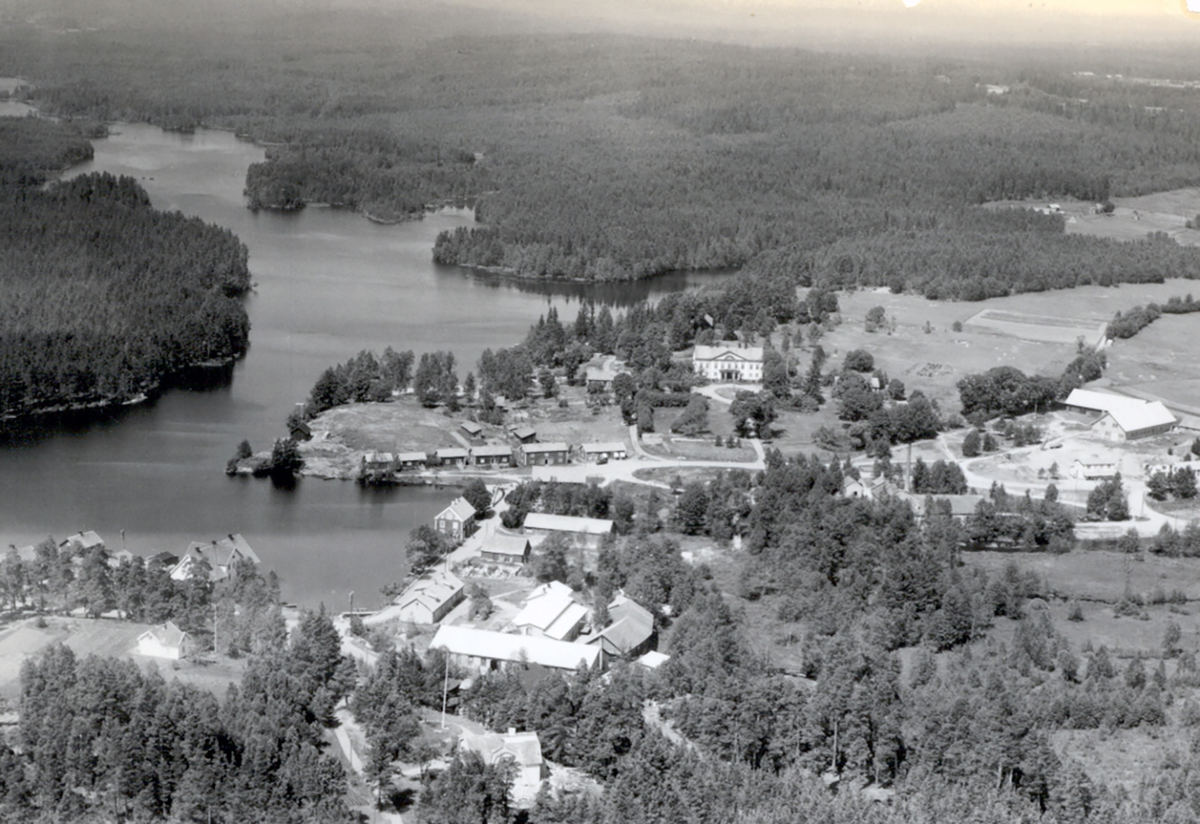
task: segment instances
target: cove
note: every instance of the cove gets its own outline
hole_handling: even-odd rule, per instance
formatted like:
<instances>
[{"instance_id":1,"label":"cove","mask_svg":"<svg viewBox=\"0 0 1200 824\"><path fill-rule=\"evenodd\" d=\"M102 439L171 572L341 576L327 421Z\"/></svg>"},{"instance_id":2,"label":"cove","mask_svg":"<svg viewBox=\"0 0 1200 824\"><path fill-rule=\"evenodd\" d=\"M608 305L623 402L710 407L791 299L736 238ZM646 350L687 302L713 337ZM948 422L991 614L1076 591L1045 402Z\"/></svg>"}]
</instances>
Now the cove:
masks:
<instances>
[{"instance_id":1,"label":"cove","mask_svg":"<svg viewBox=\"0 0 1200 824\"><path fill-rule=\"evenodd\" d=\"M638 300L718 281L724 273L686 273L630 284L592 286L521 281L435 265L430 254L438 231L472 224L470 210L446 210L398 225L378 225L350 212L312 207L290 214L250 212L241 195L248 165L263 159L263 149L223 131L169 133L148 125L114 124L110 137L95 141L95 160L71 170L67 177L94 170L134 176L147 191L156 209L176 209L231 229L248 246L254 289L246 303L252 325L250 351L230 369L171 388L150 403L102 412L61 416L24 427L0 447L0 542L21 545L90 528L100 533L110 547L148 555L163 550L179 553L190 542L241 532L281 580L285 600L342 609L354 590L356 606L378 605L380 586L404 574L404 544L412 527L431 520L453 493L431 488L365 489L351 483L302 479L291 489L278 489L266 481L225 477L222 469L239 441L247 437L255 449L265 449L284 432L283 422L323 369L364 349L451 350L457 358L460 377L473 368L483 349L513 345L553 305L565 322L573 320L582 299L627 307Z\"/></svg>"}]
</instances>

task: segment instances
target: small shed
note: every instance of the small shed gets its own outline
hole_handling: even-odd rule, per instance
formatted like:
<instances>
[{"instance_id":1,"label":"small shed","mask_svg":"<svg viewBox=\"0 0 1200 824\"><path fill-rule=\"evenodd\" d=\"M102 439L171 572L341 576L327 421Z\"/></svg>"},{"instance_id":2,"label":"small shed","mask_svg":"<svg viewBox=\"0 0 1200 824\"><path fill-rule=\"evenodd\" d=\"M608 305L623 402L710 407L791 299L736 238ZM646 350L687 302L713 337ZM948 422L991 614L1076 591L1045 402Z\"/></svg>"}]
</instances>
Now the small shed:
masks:
<instances>
[{"instance_id":1,"label":"small shed","mask_svg":"<svg viewBox=\"0 0 1200 824\"><path fill-rule=\"evenodd\" d=\"M532 427L524 426L522 427L514 428L512 432L513 437L521 444L530 444L537 440L537 431Z\"/></svg>"},{"instance_id":2,"label":"small shed","mask_svg":"<svg viewBox=\"0 0 1200 824\"><path fill-rule=\"evenodd\" d=\"M309 441L312 437L312 432L310 427L303 421L293 421L289 426L289 436L292 441L297 442Z\"/></svg>"},{"instance_id":3,"label":"small shed","mask_svg":"<svg viewBox=\"0 0 1200 824\"><path fill-rule=\"evenodd\" d=\"M473 439L481 437L482 433L482 426L474 421L464 421L460 427L469 437Z\"/></svg>"}]
</instances>

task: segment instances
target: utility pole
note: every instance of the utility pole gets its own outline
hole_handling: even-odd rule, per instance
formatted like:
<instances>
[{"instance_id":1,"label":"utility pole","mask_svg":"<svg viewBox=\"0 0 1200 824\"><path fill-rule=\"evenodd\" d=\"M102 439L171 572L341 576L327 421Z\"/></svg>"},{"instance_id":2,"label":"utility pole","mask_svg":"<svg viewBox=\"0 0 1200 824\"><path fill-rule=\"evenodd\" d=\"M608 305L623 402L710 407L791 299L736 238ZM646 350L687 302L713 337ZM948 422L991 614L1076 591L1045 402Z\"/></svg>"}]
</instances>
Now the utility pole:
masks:
<instances>
[{"instance_id":1,"label":"utility pole","mask_svg":"<svg viewBox=\"0 0 1200 824\"><path fill-rule=\"evenodd\" d=\"M444 731L446 727L445 723L446 717L448 690L448 678L449 656L449 650L444 650L445 660L445 667L443 691L443 698L441 718L441 729Z\"/></svg>"}]
</instances>

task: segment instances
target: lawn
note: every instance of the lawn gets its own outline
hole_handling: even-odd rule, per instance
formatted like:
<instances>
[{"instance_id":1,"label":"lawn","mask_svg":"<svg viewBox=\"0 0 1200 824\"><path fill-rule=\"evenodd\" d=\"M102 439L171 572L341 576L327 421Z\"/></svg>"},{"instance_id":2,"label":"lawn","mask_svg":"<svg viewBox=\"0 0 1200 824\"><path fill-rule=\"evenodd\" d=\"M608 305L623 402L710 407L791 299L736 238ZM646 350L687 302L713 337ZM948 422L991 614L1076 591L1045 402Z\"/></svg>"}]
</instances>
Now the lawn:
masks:
<instances>
[{"instance_id":1,"label":"lawn","mask_svg":"<svg viewBox=\"0 0 1200 824\"><path fill-rule=\"evenodd\" d=\"M1033 571L1045 582L1048 592L1059 598L1101 602L1113 604L1120 600L1128 587L1132 593L1150 599L1156 591L1168 594L1178 589L1190 601L1200 601L1200 559L1158 557L1147 554L1144 561L1135 560L1139 557L1101 550L1082 551L1078 550L1065 554L989 552L968 552L962 557L966 565L984 568L990 575L1001 571L1008 563L1015 563L1023 570Z\"/></svg>"}]
</instances>

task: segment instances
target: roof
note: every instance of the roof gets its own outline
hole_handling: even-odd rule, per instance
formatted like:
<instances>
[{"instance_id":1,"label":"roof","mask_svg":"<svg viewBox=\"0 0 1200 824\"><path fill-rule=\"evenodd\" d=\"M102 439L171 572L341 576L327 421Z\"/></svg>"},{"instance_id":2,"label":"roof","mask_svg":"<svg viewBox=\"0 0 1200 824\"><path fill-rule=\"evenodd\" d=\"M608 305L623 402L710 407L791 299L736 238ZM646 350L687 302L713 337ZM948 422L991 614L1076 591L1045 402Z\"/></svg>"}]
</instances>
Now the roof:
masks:
<instances>
[{"instance_id":1,"label":"roof","mask_svg":"<svg viewBox=\"0 0 1200 824\"><path fill-rule=\"evenodd\" d=\"M515 616L512 622L515 627L534 627L548 637L562 640L586 618L587 609L573 599L573 591L560 583L559 587L551 588L540 587L532 593L526 602L526 606Z\"/></svg>"},{"instance_id":2,"label":"roof","mask_svg":"<svg viewBox=\"0 0 1200 824\"><path fill-rule=\"evenodd\" d=\"M397 597L395 603L402 607L412 603L419 603L433 610L450 600L463 589L464 584L458 577L445 570L438 570L413 582Z\"/></svg>"},{"instance_id":3,"label":"roof","mask_svg":"<svg viewBox=\"0 0 1200 824\"><path fill-rule=\"evenodd\" d=\"M518 766L536 766L544 763L537 732L510 733L506 734L488 733L476 734L464 729L460 741L461 746L479 753L487 764L494 764L506 756L511 756Z\"/></svg>"},{"instance_id":4,"label":"roof","mask_svg":"<svg viewBox=\"0 0 1200 824\"><path fill-rule=\"evenodd\" d=\"M187 634L171 621L168 621L163 627L156 627L141 634L138 638L139 643L146 638L152 638L158 642L161 646L168 647L179 647L182 643Z\"/></svg>"},{"instance_id":5,"label":"roof","mask_svg":"<svg viewBox=\"0 0 1200 824\"><path fill-rule=\"evenodd\" d=\"M597 443L586 443L581 445L582 450L586 453L609 452L620 452L627 451L627 448L623 442L601 442Z\"/></svg>"},{"instance_id":6,"label":"roof","mask_svg":"<svg viewBox=\"0 0 1200 824\"><path fill-rule=\"evenodd\" d=\"M560 442L553 442L549 443L536 443L525 445L521 449L527 454L535 454L553 452L564 452L569 451L569 447L566 443Z\"/></svg>"},{"instance_id":7,"label":"roof","mask_svg":"<svg viewBox=\"0 0 1200 824\"><path fill-rule=\"evenodd\" d=\"M636 663L648 669L656 669L669 660L670 656L660 652L654 651L650 651L636 659Z\"/></svg>"},{"instance_id":8,"label":"roof","mask_svg":"<svg viewBox=\"0 0 1200 824\"><path fill-rule=\"evenodd\" d=\"M1099 411L1108 411L1123 406L1133 406L1147 404L1144 400L1116 394L1082 389L1073 389L1062 403L1066 405Z\"/></svg>"},{"instance_id":9,"label":"roof","mask_svg":"<svg viewBox=\"0 0 1200 824\"><path fill-rule=\"evenodd\" d=\"M429 458L425 452L402 452L396 456L398 461L403 462L410 462L417 461L424 462Z\"/></svg>"},{"instance_id":10,"label":"roof","mask_svg":"<svg viewBox=\"0 0 1200 824\"><path fill-rule=\"evenodd\" d=\"M466 458L470 455L468 449L464 448L441 448L435 451L436 458L440 460L459 458Z\"/></svg>"},{"instance_id":11,"label":"roof","mask_svg":"<svg viewBox=\"0 0 1200 824\"><path fill-rule=\"evenodd\" d=\"M729 344L713 346L699 345L695 346L693 354L693 360L736 360L752 362L761 362L763 358L763 347L741 346L734 342Z\"/></svg>"},{"instance_id":12,"label":"roof","mask_svg":"<svg viewBox=\"0 0 1200 824\"><path fill-rule=\"evenodd\" d=\"M623 373L616 370L602 366L600 367L588 367L585 371L586 381L595 381L610 382L615 379L615 375Z\"/></svg>"},{"instance_id":13,"label":"roof","mask_svg":"<svg viewBox=\"0 0 1200 824\"><path fill-rule=\"evenodd\" d=\"M528 513L523 524L526 529L543 529L551 531L601 535L611 533L613 529L613 521L609 520L560 515L554 515L543 513Z\"/></svg>"},{"instance_id":14,"label":"roof","mask_svg":"<svg viewBox=\"0 0 1200 824\"><path fill-rule=\"evenodd\" d=\"M588 645L458 626L443 626L438 629L429 648L442 648L453 654L458 654L485 659L536 664L551 668L575 670L581 662L590 667L595 665L599 658L600 648Z\"/></svg>"},{"instance_id":15,"label":"roof","mask_svg":"<svg viewBox=\"0 0 1200 824\"><path fill-rule=\"evenodd\" d=\"M515 437L522 440L536 435L536 429L527 426L515 429L513 433Z\"/></svg>"},{"instance_id":16,"label":"roof","mask_svg":"<svg viewBox=\"0 0 1200 824\"><path fill-rule=\"evenodd\" d=\"M295 421L289 426L289 431L294 432L299 432L307 436L311 436L311 429L304 421Z\"/></svg>"},{"instance_id":17,"label":"roof","mask_svg":"<svg viewBox=\"0 0 1200 824\"><path fill-rule=\"evenodd\" d=\"M653 614L620 592L608 606L612 623L588 642L594 644L602 638L606 639L624 654L642 645L654 632Z\"/></svg>"},{"instance_id":18,"label":"roof","mask_svg":"<svg viewBox=\"0 0 1200 824\"><path fill-rule=\"evenodd\" d=\"M511 535L495 534L488 538L481 548L481 552L507 555L515 557L523 557L527 548L530 544L528 537L521 535Z\"/></svg>"},{"instance_id":19,"label":"roof","mask_svg":"<svg viewBox=\"0 0 1200 824\"><path fill-rule=\"evenodd\" d=\"M69 544L83 550L89 550L98 546L103 546L105 541L94 531L89 530L77 533L63 540L59 545L63 549Z\"/></svg>"},{"instance_id":20,"label":"roof","mask_svg":"<svg viewBox=\"0 0 1200 824\"><path fill-rule=\"evenodd\" d=\"M461 521L466 521L474 517L477 511L465 498L460 497L453 500L450 505L436 516L439 519L446 517L447 513L451 514Z\"/></svg>"},{"instance_id":21,"label":"roof","mask_svg":"<svg viewBox=\"0 0 1200 824\"><path fill-rule=\"evenodd\" d=\"M1122 406L1107 410L1107 415L1111 416L1120 428L1126 432L1131 432L1159 426L1177 424L1178 420L1160 401L1142 403L1136 406Z\"/></svg>"},{"instance_id":22,"label":"roof","mask_svg":"<svg viewBox=\"0 0 1200 824\"><path fill-rule=\"evenodd\" d=\"M505 445L485 445L472 448L471 452L476 457L512 456L512 447Z\"/></svg>"},{"instance_id":23,"label":"roof","mask_svg":"<svg viewBox=\"0 0 1200 824\"><path fill-rule=\"evenodd\" d=\"M210 580L217 581L227 577L237 560L242 559L250 561L256 565L260 563L259 557L240 534L232 534L221 539L208 542L192 542L186 551L171 571L172 576L179 570L200 560L207 562L210 568Z\"/></svg>"},{"instance_id":24,"label":"roof","mask_svg":"<svg viewBox=\"0 0 1200 824\"><path fill-rule=\"evenodd\" d=\"M930 496L936 500L947 500L950 504L952 517L964 517L974 514L979 503L986 499L982 496L970 494L958 495L939 494ZM924 516L925 496L921 494L906 494L918 516Z\"/></svg>"},{"instance_id":25,"label":"roof","mask_svg":"<svg viewBox=\"0 0 1200 824\"><path fill-rule=\"evenodd\" d=\"M476 422L470 421L465 421L461 424L461 428L471 433L478 433L482 431L482 426Z\"/></svg>"}]
</instances>

